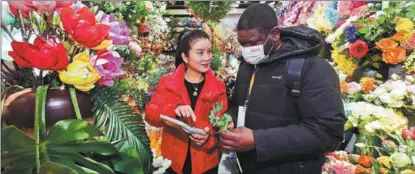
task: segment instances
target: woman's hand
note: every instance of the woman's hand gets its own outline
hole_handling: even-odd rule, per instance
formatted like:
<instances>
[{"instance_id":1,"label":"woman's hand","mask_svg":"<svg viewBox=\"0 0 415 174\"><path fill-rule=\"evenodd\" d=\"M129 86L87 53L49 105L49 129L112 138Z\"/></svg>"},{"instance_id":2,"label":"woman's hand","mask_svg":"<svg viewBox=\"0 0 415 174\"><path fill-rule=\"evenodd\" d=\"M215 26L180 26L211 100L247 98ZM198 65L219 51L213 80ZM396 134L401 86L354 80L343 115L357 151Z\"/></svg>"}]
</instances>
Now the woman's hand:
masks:
<instances>
[{"instance_id":1,"label":"woman's hand","mask_svg":"<svg viewBox=\"0 0 415 174\"><path fill-rule=\"evenodd\" d=\"M190 105L180 105L176 107L175 112L177 116L185 118L187 117L191 117L192 121L196 121L196 117L193 110L192 109Z\"/></svg>"},{"instance_id":2,"label":"woman's hand","mask_svg":"<svg viewBox=\"0 0 415 174\"><path fill-rule=\"evenodd\" d=\"M206 135L196 134L192 134L190 135L190 139L196 143L196 144L200 146L202 145L208 140L209 136L209 131L210 131L209 127L205 127L204 130L206 133Z\"/></svg>"}]
</instances>

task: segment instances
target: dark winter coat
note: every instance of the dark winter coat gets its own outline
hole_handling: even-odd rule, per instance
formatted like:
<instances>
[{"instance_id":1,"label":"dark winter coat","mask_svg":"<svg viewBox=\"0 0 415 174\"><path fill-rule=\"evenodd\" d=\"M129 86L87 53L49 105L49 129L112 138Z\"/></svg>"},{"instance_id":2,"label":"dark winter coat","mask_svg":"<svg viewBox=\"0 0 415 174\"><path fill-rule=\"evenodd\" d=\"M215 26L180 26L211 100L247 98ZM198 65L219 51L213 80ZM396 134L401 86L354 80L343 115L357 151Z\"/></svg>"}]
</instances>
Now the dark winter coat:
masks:
<instances>
[{"instance_id":1,"label":"dark winter coat","mask_svg":"<svg viewBox=\"0 0 415 174\"><path fill-rule=\"evenodd\" d=\"M305 27L289 27L281 30L282 47L262 63L256 66L257 70L253 87L246 113L245 126L253 130L256 149L252 151L238 154L240 160L245 173L288 174L321 174L321 167L325 161L324 153L335 149L336 145L343 140L345 118L339 86L339 80L335 71L325 59L316 56L321 49L322 41L316 31ZM255 67L242 61L239 69L232 99L229 104L228 113L236 119L238 107L244 105L251 78ZM297 98L292 97L286 83L287 70L285 60L299 56L309 59L301 86L301 95Z\"/></svg>"}]
</instances>

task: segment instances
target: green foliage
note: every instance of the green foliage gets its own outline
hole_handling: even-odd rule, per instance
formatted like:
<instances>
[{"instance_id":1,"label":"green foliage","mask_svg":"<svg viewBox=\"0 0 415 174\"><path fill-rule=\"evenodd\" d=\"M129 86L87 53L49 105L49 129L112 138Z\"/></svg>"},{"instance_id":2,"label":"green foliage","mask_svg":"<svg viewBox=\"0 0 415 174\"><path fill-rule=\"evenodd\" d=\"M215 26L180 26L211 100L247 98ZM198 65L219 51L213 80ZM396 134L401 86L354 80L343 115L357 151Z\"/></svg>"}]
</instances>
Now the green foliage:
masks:
<instances>
[{"instance_id":1,"label":"green foliage","mask_svg":"<svg viewBox=\"0 0 415 174\"><path fill-rule=\"evenodd\" d=\"M61 120L51 127L49 134L44 141L42 139L37 147L34 140L27 136L20 130L13 126L7 126L2 131L2 162L1 167L5 167L4 174L27 173L37 167L35 162L38 157L41 164L40 169L40 173L46 171L56 173L61 173L58 171L67 171L70 173L114 173L108 166L100 163L88 157L82 155L79 153L94 153L107 156L118 154L117 149L108 142L95 140L87 141L81 141L98 136L102 136L102 133L92 125L85 121L79 120ZM37 157L35 151L36 148L40 155Z\"/></svg>"},{"instance_id":2,"label":"green foliage","mask_svg":"<svg viewBox=\"0 0 415 174\"><path fill-rule=\"evenodd\" d=\"M135 26L140 19L146 17L150 15L150 12L148 12L144 1L129 1L117 2L105 1L107 2L103 2L103 9L105 13L114 13L118 20L126 21L128 26L131 28ZM114 3L120 3L118 8L116 7Z\"/></svg>"},{"instance_id":3,"label":"green foliage","mask_svg":"<svg viewBox=\"0 0 415 174\"><path fill-rule=\"evenodd\" d=\"M211 65L212 70L217 71L221 69L223 65L222 64L222 57L220 52L216 49L214 49L213 52L213 56L212 60Z\"/></svg>"},{"instance_id":4,"label":"green foliage","mask_svg":"<svg viewBox=\"0 0 415 174\"><path fill-rule=\"evenodd\" d=\"M149 140L145 128L145 124L142 117L140 115L133 113L130 107L127 103L120 101L120 95L116 90L109 88L97 87L92 91L93 101L94 106L93 109L93 115L96 120L96 126L100 129L104 131L106 137L111 141L117 141L126 140L133 148L137 150L144 172L148 172L151 171L152 161L152 153L150 149Z\"/></svg>"},{"instance_id":5,"label":"green foliage","mask_svg":"<svg viewBox=\"0 0 415 174\"><path fill-rule=\"evenodd\" d=\"M231 8L231 4L232 2L228 0L224 0L226 1L191 1L187 2L187 5L193 12L194 13L201 18L206 21L211 21L215 23L218 23L223 18L227 15Z\"/></svg>"}]
</instances>

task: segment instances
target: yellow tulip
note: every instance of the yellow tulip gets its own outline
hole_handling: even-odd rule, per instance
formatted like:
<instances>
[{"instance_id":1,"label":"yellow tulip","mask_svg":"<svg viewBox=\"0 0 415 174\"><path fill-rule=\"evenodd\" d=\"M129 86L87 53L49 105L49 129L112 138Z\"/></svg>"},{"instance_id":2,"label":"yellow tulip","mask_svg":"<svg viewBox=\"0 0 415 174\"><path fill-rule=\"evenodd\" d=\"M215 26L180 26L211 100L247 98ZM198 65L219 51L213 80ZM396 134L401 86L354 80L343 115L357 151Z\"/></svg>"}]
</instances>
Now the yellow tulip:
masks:
<instances>
[{"instance_id":1,"label":"yellow tulip","mask_svg":"<svg viewBox=\"0 0 415 174\"><path fill-rule=\"evenodd\" d=\"M410 19L406 18L401 18L397 21L396 30L399 32L410 32L414 30L414 24Z\"/></svg>"},{"instance_id":2,"label":"yellow tulip","mask_svg":"<svg viewBox=\"0 0 415 174\"><path fill-rule=\"evenodd\" d=\"M96 50L102 50L107 48L112 45L112 40L105 40L101 42L101 44L91 49Z\"/></svg>"},{"instance_id":3,"label":"yellow tulip","mask_svg":"<svg viewBox=\"0 0 415 174\"><path fill-rule=\"evenodd\" d=\"M82 91L86 92L94 88L95 86L94 84L101 78L98 71L96 71L90 61L89 55L86 51L75 56L72 63L71 63L67 66L66 70L62 71L59 72L59 76L62 82L69 84L74 85L74 87Z\"/></svg>"},{"instance_id":4,"label":"yellow tulip","mask_svg":"<svg viewBox=\"0 0 415 174\"><path fill-rule=\"evenodd\" d=\"M388 156L381 156L383 157L378 157L377 159L380 164L388 169L391 169L390 157Z\"/></svg>"}]
</instances>

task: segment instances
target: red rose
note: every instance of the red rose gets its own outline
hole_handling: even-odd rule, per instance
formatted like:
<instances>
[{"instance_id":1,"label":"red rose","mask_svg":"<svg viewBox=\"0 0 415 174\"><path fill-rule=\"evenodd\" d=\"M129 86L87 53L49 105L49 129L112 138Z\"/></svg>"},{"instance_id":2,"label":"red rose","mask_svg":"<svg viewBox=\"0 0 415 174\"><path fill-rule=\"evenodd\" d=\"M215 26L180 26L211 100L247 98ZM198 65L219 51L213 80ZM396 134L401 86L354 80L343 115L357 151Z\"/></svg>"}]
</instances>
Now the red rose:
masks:
<instances>
[{"instance_id":1,"label":"red rose","mask_svg":"<svg viewBox=\"0 0 415 174\"><path fill-rule=\"evenodd\" d=\"M362 6L366 4L366 2L364 1L352 1L352 9L354 9Z\"/></svg>"},{"instance_id":2,"label":"red rose","mask_svg":"<svg viewBox=\"0 0 415 174\"><path fill-rule=\"evenodd\" d=\"M364 41L360 40L357 40L349 46L349 55L355 58L360 59L361 59L367 54L368 50L368 46Z\"/></svg>"}]
</instances>

